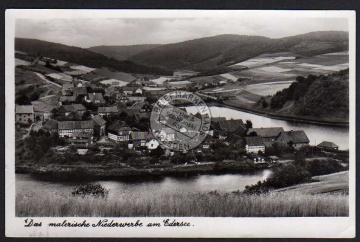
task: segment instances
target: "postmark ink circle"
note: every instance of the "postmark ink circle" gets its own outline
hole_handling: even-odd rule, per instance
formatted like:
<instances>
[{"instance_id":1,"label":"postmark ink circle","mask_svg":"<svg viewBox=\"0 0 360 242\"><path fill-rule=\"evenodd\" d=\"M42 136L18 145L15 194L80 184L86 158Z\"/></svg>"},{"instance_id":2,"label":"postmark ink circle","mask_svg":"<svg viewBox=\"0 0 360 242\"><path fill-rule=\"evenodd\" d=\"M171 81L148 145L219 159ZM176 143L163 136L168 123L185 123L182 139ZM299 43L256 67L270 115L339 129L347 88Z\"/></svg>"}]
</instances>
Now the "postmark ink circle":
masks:
<instances>
[{"instance_id":1,"label":"postmark ink circle","mask_svg":"<svg viewBox=\"0 0 360 242\"><path fill-rule=\"evenodd\" d=\"M197 147L205 139L209 132L210 128L211 117L209 109L205 102L197 95L191 92L181 91L174 91L166 94L157 100L152 109L150 120L151 130L153 135L164 148L177 151L186 151ZM188 106L188 104L197 108L197 113L193 114L186 111L186 108L181 108L181 106Z\"/></svg>"}]
</instances>

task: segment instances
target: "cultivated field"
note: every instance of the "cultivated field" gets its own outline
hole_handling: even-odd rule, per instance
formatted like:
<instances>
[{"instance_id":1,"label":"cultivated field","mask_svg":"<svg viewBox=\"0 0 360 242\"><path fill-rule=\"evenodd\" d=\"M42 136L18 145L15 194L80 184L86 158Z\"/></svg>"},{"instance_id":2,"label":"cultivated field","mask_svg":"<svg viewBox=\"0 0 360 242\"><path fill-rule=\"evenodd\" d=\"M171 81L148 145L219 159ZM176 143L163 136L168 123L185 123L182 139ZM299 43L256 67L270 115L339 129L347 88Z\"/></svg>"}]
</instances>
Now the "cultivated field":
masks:
<instances>
[{"instance_id":1,"label":"cultivated field","mask_svg":"<svg viewBox=\"0 0 360 242\"><path fill-rule=\"evenodd\" d=\"M247 91L257 95L263 96L272 95L277 94L275 93L284 89L284 88L288 88L291 85L292 81L286 81L282 82L264 83L248 85L246 88Z\"/></svg>"},{"instance_id":2,"label":"cultivated field","mask_svg":"<svg viewBox=\"0 0 360 242\"><path fill-rule=\"evenodd\" d=\"M259 56L237 64L232 66L235 71L227 73L224 75L231 75L237 78L250 78L253 80L272 80L277 81L292 78L294 79L297 75L307 76L311 74L317 75L320 74L329 74L349 67L349 63L348 52L336 52L310 57L303 57L295 59L295 56L287 56L286 53L281 53L285 56L278 56L281 54L263 55ZM249 69L243 70L237 70L239 66L249 67Z\"/></svg>"},{"instance_id":3,"label":"cultivated field","mask_svg":"<svg viewBox=\"0 0 360 242\"><path fill-rule=\"evenodd\" d=\"M142 216L194 216L217 217L289 217L336 216L348 216L349 211L348 200L348 196L339 194L333 195L305 195L300 193L288 192L279 193L275 192L263 195L242 195L234 193L225 193L221 194L214 192L210 193L176 193L158 194L148 197L144 197L140 194L132 196L127 196L119 197L118 200L108 200L105 198L88 198L72 197L68 195L42 195L40 200L37 196L30 197L22 195L17 195L16 200L16 216L24 217L31 216L90 216L119 217Z\"/></svg>"}]
</instances>

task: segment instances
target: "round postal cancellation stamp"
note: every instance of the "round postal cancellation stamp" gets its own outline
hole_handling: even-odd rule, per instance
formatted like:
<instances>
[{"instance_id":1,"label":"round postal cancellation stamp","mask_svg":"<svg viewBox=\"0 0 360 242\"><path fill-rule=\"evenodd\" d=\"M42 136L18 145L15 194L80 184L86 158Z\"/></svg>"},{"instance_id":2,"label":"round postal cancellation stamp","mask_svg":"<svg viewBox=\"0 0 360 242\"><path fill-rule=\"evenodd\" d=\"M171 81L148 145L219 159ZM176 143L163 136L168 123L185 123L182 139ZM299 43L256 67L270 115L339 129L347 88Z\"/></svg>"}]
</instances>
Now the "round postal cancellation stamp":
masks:
<instances>
[{"instance_id":1,"label":"round postal cancellation stamp","mask_svg":"<svg viewBox=\"0 0 360 242\"><path fill-rule=\"evenodd\" d=\"M209 132L211 117L209 109L204 101L197 95L193 93L184 91L175 91L167 93L163 96L154 104L150 119L151 129L154 136L164 148L179 151L186 151L197 147L205 139ZM176 106L187 106L190 104L197 108L198 111L195 115L186 111L186 108L180 108Z\"/></svg>"}]
</instances>

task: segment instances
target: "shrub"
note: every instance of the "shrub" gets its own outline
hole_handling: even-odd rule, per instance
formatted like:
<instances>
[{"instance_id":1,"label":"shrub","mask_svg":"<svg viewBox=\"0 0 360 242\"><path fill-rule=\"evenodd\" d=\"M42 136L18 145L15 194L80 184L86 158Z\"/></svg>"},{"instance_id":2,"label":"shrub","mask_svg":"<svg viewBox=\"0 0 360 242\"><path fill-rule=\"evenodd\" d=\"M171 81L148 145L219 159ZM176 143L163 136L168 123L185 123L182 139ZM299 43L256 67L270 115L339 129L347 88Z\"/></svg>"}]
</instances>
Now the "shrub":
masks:
<instances>
[{"instance_id":1,"label":"shrub","mask_svg":"<svg viewBox=\"0 0 360 242\"><path fill-rule=\"evenodd\" d=\"M306 164L306 169L314 176L319 175L323 175L337 172L345 170L345 169L338 161L333 159L322 160L314 159L316 160L308 161Z\"/></svg>"},{"instance_id":2,"label":"shrub","mask_svg":"<svg viewBox=\"0 0 360 242\"><path fill-rule=\"evenodd\" d=\"M273 189L281 188L297 184L311 180L311 174L301 166L288 163L290 164L284 164L279 167L275 168L273 172L269 178L264 181L259 181L256 185L246 186L244 193L249 194L255 194L267 192Z\"/></svg>"},{"instance_id":3,"label":"shrub","mask_svg":"<svg viewBox=\"0 0 360 242\"><path fill-rule=\"evenodd\" d=\"M97 197L101 197L103 198L107 196L109 192L109 190L105 189L102 185L98 184L85 184L87 185L82 185L77 188L74 189L71 194L73 196L79 196L84 198L84 197L88 196Z\"/></svg>"}]
</instances>

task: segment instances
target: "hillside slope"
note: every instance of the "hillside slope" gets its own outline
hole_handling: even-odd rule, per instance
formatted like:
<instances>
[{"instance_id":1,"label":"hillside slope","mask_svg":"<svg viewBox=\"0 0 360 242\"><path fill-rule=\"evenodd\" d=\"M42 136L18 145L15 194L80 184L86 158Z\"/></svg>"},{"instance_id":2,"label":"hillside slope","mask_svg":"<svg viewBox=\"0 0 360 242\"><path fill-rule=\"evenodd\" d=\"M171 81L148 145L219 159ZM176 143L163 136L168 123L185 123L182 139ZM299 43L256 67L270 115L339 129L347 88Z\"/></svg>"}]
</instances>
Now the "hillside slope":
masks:
<instances>
[{"instance_id":1,"label":"hillside slope","mask_svg":"<svg viewBox=\"0 0 360 242\"><path fill-rule=\"evenodd\" d=\"M221 35L192 40L173 44L162 45L142 52L130 58L131 61L144 65L170 69L174 70L179 69L190 69L200 71L208 70L216 67L234 64L265 53L290 52L301 55L310 56L338 51L344 51L348 50L348 33L343 31L322 31L320 32L315 32L294 36L276 39L259 36L229 35Z\"/></svg>"},{"instance_id":2,"label":"hillside slope","mask_svg":"<svg viewBox=\"0 0 360 242\"><path fill-rule=\"evenodd\" d=\"M171 74L171 72L158 68L144 66L139 64L136 64L130 61L119 61L105 56L101 54L77 47L74 47L50 42L32 39L15 38L15 50L25 52L31 55L35 56L39 55L55 59L65 61L82 65L90 67L97 68L105 67L115 71L119 71L131 73L150 74L162 74L167 75Z\"/></svg>"},{"instance_id":3,"label":"hillside slope","mask_svg":"<svg viewBox=\"0 0 360 242\"><path fill-rule=\"evenodd\" d=\"M287 110L288 113L319 118L330 118L334 120L348 120L349 116L349 68L324 77L323 75L315 76L311 75L306 78L302 77L298 77L296 81L291 84L290 87L276 93L271 100L271 108L275 110L281 109L284 105L286 103L290 101L294 102L293 107Z\"/></svg>"},{"instance_id":4,"label":"hillside slope","mask_svg":"<svg viewBox=\"0 0 360 242\"><path fill-rule=\"evenodd\" d=\"M144 45L140 45L120 46L96 46L88 48L88 50L98 53L102 54L110 58L113 58L117 60L122 61L127 59L146 50L152 49L161 45L157 44L146 44Z\"/></svg>"}]
</instances>

